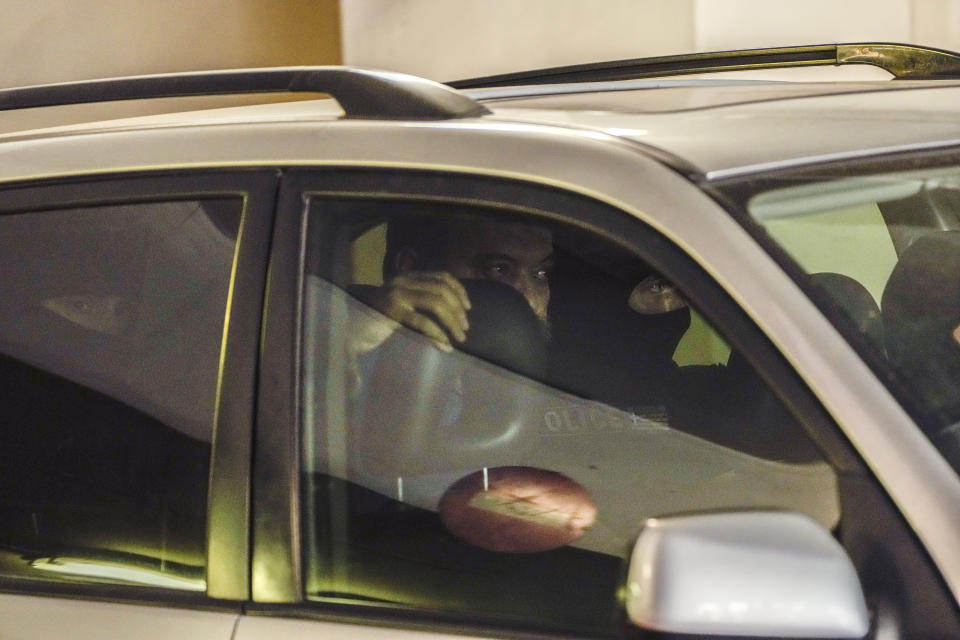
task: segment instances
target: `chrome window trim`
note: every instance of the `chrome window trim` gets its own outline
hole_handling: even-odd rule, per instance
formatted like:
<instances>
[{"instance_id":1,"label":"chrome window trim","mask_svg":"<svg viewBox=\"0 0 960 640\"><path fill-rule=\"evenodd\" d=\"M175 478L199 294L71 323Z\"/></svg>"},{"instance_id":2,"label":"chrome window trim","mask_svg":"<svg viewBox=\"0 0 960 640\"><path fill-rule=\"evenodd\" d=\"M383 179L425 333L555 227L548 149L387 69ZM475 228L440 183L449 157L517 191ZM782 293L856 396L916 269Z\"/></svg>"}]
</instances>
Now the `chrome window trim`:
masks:
<instances>
[{"instance_id":1,"label":"chrome window trim","mask_svg":"<svg viewBox=\"0 0 960 640\"><path fill-rule=\"evenodd\" d=\"M960 145L960 139L949 139L947 140L911 145L899 145L849 152L826 154L818 156L805 157L793 160L787 160L749 165L728 169L709 171L704 174L705 179L709 182L719 181L724 179L745 177L749 175L810 166L841 161L848 161L869 158L883 155L940 150Z\"/></svg>"}]
</instances>

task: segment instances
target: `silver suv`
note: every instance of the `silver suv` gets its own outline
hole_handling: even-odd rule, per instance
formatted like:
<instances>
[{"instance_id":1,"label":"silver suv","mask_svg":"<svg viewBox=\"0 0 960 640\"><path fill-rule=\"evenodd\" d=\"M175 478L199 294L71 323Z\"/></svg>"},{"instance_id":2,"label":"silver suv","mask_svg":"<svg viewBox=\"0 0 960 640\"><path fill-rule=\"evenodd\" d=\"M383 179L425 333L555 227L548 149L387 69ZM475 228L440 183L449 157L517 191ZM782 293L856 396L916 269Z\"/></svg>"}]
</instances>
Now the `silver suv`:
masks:
<instances>
[{"instance_id":1,"label":"silver suv","mask_svg":"<svg viewBox=\"0 0 960 640\"><path fill-rule=\"evenodd\" d=\"M960 626L960 56L945 51L894 44L854 44L699 54L568 67L442 84L394 73L335 67L202 72L0 90L2 110L224 93L320 92L331 98L99 121L0 134L0 636L259 638L461 636L614 637L669 633L761 637L959 637ZM799 83L724 77L721 71L861 63L882 66L892 81Z\"/></svg>"}]
</instances>

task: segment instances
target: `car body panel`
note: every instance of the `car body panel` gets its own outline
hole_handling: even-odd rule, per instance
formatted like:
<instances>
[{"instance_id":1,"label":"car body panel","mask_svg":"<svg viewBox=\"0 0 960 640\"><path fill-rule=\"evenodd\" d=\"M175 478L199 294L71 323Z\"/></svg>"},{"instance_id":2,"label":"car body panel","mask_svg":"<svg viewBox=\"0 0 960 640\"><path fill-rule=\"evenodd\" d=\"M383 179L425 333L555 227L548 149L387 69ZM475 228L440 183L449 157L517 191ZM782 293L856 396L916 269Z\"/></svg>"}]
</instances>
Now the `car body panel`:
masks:
<instances>
[{"instance_id":1,"label":"car body panel","mask_svg":"<svg viewBox=\"0 0 960 640\"><path fill-rule=\"evenodd\" d=\"M107 637L119 639L130 638L153 640L181 637L230 640L240 614L236 612L220 612L105 602L6 594L0 593L0 619L3 625L3 638L11 640L26 640L67 636L80 640L97 640Z\"/></svg>"},{"instance_id":2,"label":"car body panel","mask_svg":"<svg viewBox=\"0 0 960 640\"><path fill-rule=\"evenodd\" d=\"M812 94L790 99L746 101L742 103L675 110L658 113L631 112L621 100L613 104L597 98L612 94L592 94L570 111L560 108L571 103L571 96L506 101L493 105L496 118L542 122L584 127L621 136L663 150L685 160L709 180L781 168L902 151L950 146L960 141L960 120L952 106L960 97L960 87L925 86L911 90L891 91L869 91L828 95ZM632 95L638 104L647 104L652 97L643 92L624 92ZM698 94L708 90L700 89L688 99L702 99ZM525 103L541 108L520 108Z\"/></svg>"},{"instance_id":3,"label":"car body panel","mask_svg":"<svg viewBox=\"0 0 960 640\"><path fill-rule=\"evenodd\" d=\"M0 182L99 173L232 166L382 167L470 173L548 184L593 197L622 209L653 226L684 249L726 288L783 352L857 446L926 544L956 595L960 596L960 512L942 509L942 504L960 504L960 480L852 349L782 270L728 214L687 180L648 157L633 143L598 131L500 121L487 118L425 123L393 123L378 121L342 121L216 125L202 128L204 145L194 143L201 128L166 127L113 131L5 143L0 158Z\"/></svg>"},{"instance_id":4,"label":"car body panel","mask_svg":"<svg viewBox=\"0 0 960 640\"><path fill-rule=\"evenodd\" d=\"M394 629L367 625L325 621L267 617L262 615L246 615L239 621L233 640L265 640L281 637L291 640L312 640L318 637L329 638L333 640L409 640L428 638L432 640L460 640L471 635L407 629ZM484 637L478 634L474 637Z\"/></svg>"}]
</instances>

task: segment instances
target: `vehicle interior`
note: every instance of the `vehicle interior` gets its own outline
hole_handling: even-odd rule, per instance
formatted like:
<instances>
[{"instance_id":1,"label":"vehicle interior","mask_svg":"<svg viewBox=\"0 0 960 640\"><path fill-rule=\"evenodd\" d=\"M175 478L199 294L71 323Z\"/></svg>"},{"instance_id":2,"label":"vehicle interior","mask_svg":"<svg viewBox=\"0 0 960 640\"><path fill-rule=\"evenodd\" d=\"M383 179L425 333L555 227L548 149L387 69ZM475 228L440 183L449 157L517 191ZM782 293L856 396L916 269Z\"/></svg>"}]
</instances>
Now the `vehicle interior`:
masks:
<instances>
[{"instance_id":1,"label":"vehicle interior","mask_svg":"<svg viewBox=\"0 0 960 640\"><path fill-rule=\"evenodd\" d=\"M516 291L498 282L464 282L472 301L469 338L452 353L444 353L418 332L400 327L370 355L373 364L351 367L348 346L351 323L379 314L364 303L366 289L380 286L387 226L423 213L424 206L404 202L327 202L310 232L305 291L304 430L309 512L308 596L315 599L369 600L394 606L410 605L464 614L482 600L484 610L514 624L531 616L579 630L620 625L615 593L631 543L644 517L690 509L773 506L797 509L832 529L839 519L836 478L804 430L749 365L700 319L691 331L691 310L670 282L631 251L589 230L545 219L535 220L551 230L556 262L550 275L549 338L544 340L533 312ZM503 552L506 525L474 524L490 530L490 541L450 533L450 492L481 475L493 485L538 470L551 470L582 488L596 506L596 520L582 535L538 548L536 553ZM470 214L511 221L509 212L467 208ZM463 205L430 208L437 215L464 215ZM520 536L543 530L524 513ZM488 509L497 518L505 516L502 505ZM506 581L520 587L505 594Z\"/></svg>"},{"instance_id":2,"label":"vehicle interior","mask_svg":"<svg viewBox=\"0 0 960 640\"><path fill-rule=\"evenodd\" d=\"M822 183L814 174L751 197L745 208L778 250L786 253L796 276L809 285L812 297L878 373L955 468L960 468L954 426L960 419L960 407L956 401L960 352L953 331L960 319L960 265L956 265L956 238L960 229L960 192L956 169L947 158L929 168L877 173Z\"/></svg>"}]
</instances>

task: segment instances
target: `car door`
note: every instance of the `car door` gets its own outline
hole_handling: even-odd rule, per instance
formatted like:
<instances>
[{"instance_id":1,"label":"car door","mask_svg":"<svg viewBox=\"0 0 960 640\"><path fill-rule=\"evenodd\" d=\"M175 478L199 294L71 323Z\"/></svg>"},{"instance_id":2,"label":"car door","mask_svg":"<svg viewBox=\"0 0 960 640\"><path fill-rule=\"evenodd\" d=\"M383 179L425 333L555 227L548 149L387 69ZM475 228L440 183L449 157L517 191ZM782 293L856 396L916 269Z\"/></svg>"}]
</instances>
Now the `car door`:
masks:
<instances>
[{"instance_id":1,"label":"car door","mask_svg":"<svg viewBox=\"0 0 960 640\"><path fill-rule=\"evenodd\" d=\"M768 509L801 513L838 537L857 565L871 606L903 615L917 603L944 616L930 624L950 626L952 607L926 554L830 416L756 325L711 276L672 241L625 212L587 197L531 182L439 171L290 170L283 185L275 233L260 382L254 480L252 605L237 629L240 639L319 629L336 634L359 633L358 624L470 635L536 634L623 636L624 575L631 547L645 520L683 513ZM543 340L543 354L509 354L449 335L452 351L384 314L377 296L395 275L388 266L403 242L477 243L478 236L502 225L548 232L554 250L548 272L549 306L544 318L524 308L537 306L517 285L508 283L488 299L489 317L518 306L507 325L490 329L480 310L484 286L468 282L468 294L477 298L467 335L503 336L530 324L525 344ZM907 600L891 591L890 570L914 586ZM498 280L501 265L483 263L471 279ZM426 273L444 269L443 258L419 263ZM563 506L544 506L538 495L562 495ZM370 327L389 328L368 341ZM267 615L316 621L266 620ZM870 532L880 527L888 543Z\"/></svg>"},{"instance_id":2,"label":"car door","mask_svg":"<svg viewBox=\"0 0 960 640\"><path fill-rule=\"evenodd\" d=\"M7 638L72 637L168 637L229 638L247 591L247 488L258 328L276 176L264 171L206 172L90 177L5 185L0 196L0 378L0 457L3 469L0 484L0 634Z\"/></svg>"}]
</instances>

